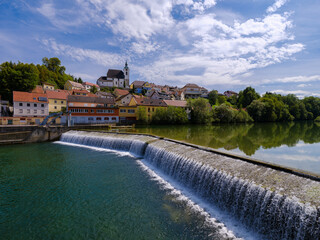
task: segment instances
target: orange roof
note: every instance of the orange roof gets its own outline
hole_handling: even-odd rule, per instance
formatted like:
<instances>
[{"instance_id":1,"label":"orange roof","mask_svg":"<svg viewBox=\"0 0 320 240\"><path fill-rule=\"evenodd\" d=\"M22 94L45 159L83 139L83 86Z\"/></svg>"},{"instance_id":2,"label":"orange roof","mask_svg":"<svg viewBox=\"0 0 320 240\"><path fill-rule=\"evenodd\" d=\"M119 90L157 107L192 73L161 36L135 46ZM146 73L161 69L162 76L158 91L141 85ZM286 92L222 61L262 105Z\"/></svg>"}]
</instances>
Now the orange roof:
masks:
<instances>
[{"instance_id":1,"label":"orange roof","mask_svg":"<svg viewBox=\"0 0 320 240\"><path fill-rule=\"evenodd\" d=\"M101 88L96 84L88 82L84 82L83 85L96 86L94 87Z\"/></svg>"},{"instance_id":2,"label":"orange roof","mask_svg":"<svg viewBox=\"0 0 320 240\"><path fill-rule=\"evenodd\" d=\"M49 99L61 99L66 100L68 95L69 95L68 91L59 91L47 90L46 92Z\"/></svg>"},{"instance_id":3,"label":"orange roof","mask_svg":"<svg viewBox=\"0 0 320 240\"><path fill-rule=\"evenodd\" d=\"M43 95L44 92L43 87L39 85L35 85L37 86L30 92L35 93L42 93Z\"/></svg>"},{"instance_id":4,"label":"orange roof","mask_svg":"<svg viewBox=\"0 0 320 240\"><path fill-rule=\"evenodd\" d=\"M13 91L13 101L16 102L29 102L44 103L48 103L48 101L47 94L41 93L32 93L16 91ZM44 98L42 99L46 101L39 101L39 98Z\"/></svg>"},{"instance_id":5,"label":"orange roof","mask_svg":"<svg viewBox=\"0 0 320 240\"><path fill-rule=\"evenodd\" d=\"M119 89L115 89L114 92L114 94L119 95L125 95L129 94L129 91L127 90Z\"/></svg>"},{"instance_id":6,"label":"orange roof","mask_svg":"<svg viewBox=\"0 0 320 240\"><path fill-rule=\"evenodd\" d=\"M187 105L187 101L177 100L163 100L168 106L181 107L186 107Z\"/></svg>"},{"instance_id":7,"label":"orange roof","mask_svg":"<svg viewBox=\"0 0 320 240\"><path fill-rule=\"evenodd\" d=\"M88 94L89 92L86 90L72 90L73 94L74 92L79 93L84 93Z\"/></svg>"}]
</instances>

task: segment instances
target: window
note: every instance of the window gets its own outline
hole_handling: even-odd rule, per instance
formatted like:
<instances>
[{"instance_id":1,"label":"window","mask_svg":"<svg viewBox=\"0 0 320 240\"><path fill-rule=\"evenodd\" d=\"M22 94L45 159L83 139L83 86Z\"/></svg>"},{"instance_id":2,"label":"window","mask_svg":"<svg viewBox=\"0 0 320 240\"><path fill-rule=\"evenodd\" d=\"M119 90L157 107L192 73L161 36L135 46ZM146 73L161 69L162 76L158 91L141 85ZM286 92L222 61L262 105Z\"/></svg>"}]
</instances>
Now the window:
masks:
<instances>
[{"instance_id":1,"label":"window","mask_svg":"<svg viewBox=\"0 0 320 240\"><path fill-rule=\"evenodd\" d=\"M112 120L116 120L116 117L112 117Z\"/></svg>"},{"instance_id":2,"label":"window","mask_svg":"<svg viewBox=\"0 0 320 240\"><path fill-rule=\"evenodd\" d=\"M85 103L84 106L87 107L89 105Z\"/></svg>"},{"instance_id":3,"label":"window","mask_svg":"<svg viewBox=\"0 0 320 240\"><path fill-rule=\"evenodd\" d=\"M96 104L91 104L91 107L94 107L95 105Z\"/></svg>"},{"instance_id":4,"label":"window","mask_svg":"<svg viewBox=\"0 0 320 240\"><path fill-rule=\"evenodd\" d=\"M27 106L30 107L30 103L27 103Z\"/></svg>"},{"instance_id":5,"label":"window","mask_svg":"<svg viewBox=\"0 0 320 240\"><path fill-rule=\"evenodd\" d=\"M23 106L23 103L19 103L19 106Z\"/></svg>"},{"instance_id":6,"label":"window","mask_svg":"<svg viewBox=\"0 0 320 240\"><path fill-rule=\"evenodd\" d=\"M152 112L154 112L154 108L152 108Z\"/></svg>"},{"instance_id":7,"label":"window","mask_svg":"<svg viewBox=\"0 0 320 240\"><path fill-rule=\"evenodd\" d=\"M91 113L94 113L94 110L92 108Z\"/></svg>"},{"instance_id":8,"label":"window","mask_svg":"<svg viewBox=\"0 0 320 240\"><path fill-rule=\"evenodd\" d=\"M150 112L150 108L148 108L148 112Z\"/></svg>"},{"instance_id":9,"label":"window","mask_svg":"<svg viewBox=\"0 0 320 240\"><path fill-rule=\"evenodd\" d=\"M96 119L97 121L101 121L101 117L97 117Z\"/></svg>"},{"instance_id":10,"label":"window","mask_svg":"<svg viewBox=\"0 0 320 240\"><path fill-rule=\"evenodd\" d=\"M88 119L89 121L93 121L95 119L93 117L89 117Z\"/></svg>"},{"instance_id":11,"label":"window","mask_svg":"<svg viewBox=\"0 0 320 240\"><path fill-rule=\"evenodd\" d=\"M54 109L57 109L57 106L54 106Z\"/></svg>"},{"instance_id":12,"label":"window","mask_svg":"<svg viewBox=\"0 0 320 240\"><path fill-rule=\"evenodd\" d=\"M109 121L109 117L106 117L103 119Z\"/></svg>"},{"instance_id":13,"label":"window","mask_svg":"<svg viewBox=\"0 0 320 240\"><path fill-rule=\"evenodd\" d=\"M41 113L44 114L44 110L41 110Z\"/></svg>"},{"instance_id":14,"label":"window","mask_svg":"<svg viewBox=\"0 0 320 240\"><path fill-rule=\"evenodd\" d=\"M19 109L19 113L23 113L23 109Z\"/></svg>"},{"instance_id":15,"label":"window","mask_svg":"<svg viewBox=\"0 0 320 240\"><path fill-rule=\"evenodd\" d=\"M64 104L64 101L61 101L61 104Z\"/></svg>"},{"instance_id":16,"label":"window","mask_svg":"<svg viewBox=\"0 0 320 240\"><path fill-rule=\"evenodd\" d=\"M41 104L41 107L44 107L44 104Z\"/></svg>"},{"instance_id":17,"label":"window","mask_svg":"<svg viewBox=\"0 0 320 240\"><path fill-rule=\"evenodd\" d=\"M54 102L55 103L57 103L56 99Z\"/></svg>"},{"instance_id":18,"label":"window","mask_svg":"<svg viewBox=\"0 0 320 240\"><path fill-rule=\"evenodd\" d=\"M73 103L69 103L69 106L73 106Z\"/></svg>"},{"instance_id":19,"label":"window","mask_svg":"<svg viewBox=\"0 0 320 240\"><path fill-rule=\"evenodd\" d=\"M34 107L37 107L37 104L35 102Z\"/></svg>"},{"instance_id":20,"label":"window","mask_svg":"<svg viewBox=\"0 0 320 240\"><path fill-rule=\"evenodd\" d=\"M121 114L122 113L125 113L126 111L126 109L120 109Z\"/></svg>"},{"instance_id":21,"label":"window","mask_svg":"<svg viewBox=\"0 0 320 240\"><path fill-rule=\"evenodd\" d=\"M131 109L130 110L129 108L128 113L135 113L135 110Z\"/></svg>"},{"instance_id":22,"label":"window","mask_svg":"<svg viewBox=\"0 0 320 240\"><path fill-rule=\"evenodd\" d=\"M27 114L30 114L30 109L27 109Z\"/></svg>"},{"instance_id":23,"label":"window","mask_svg":"<svg viewBox=\"0 0 320 240\"><path fill-rule=\"evenodd\" d=\"M34 113L37 113L37 110L35 108Z\"/></svg>"}]
</instances>

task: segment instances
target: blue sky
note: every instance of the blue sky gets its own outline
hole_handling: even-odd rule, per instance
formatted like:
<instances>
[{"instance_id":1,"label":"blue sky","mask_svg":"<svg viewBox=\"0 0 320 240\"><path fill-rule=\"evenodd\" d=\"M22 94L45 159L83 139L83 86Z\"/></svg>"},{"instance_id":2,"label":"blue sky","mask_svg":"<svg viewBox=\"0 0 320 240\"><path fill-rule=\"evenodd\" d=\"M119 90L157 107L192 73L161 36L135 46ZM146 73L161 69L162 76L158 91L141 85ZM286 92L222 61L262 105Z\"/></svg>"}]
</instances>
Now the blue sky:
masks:
<instances>
[{"instance_id":1,"label":"blue sky","mask_svg":"<svg viewBox=\"0 0 320 240\"><path fill-rule=\"evenodd\" d=\"M43 0L0 0L0 62L17 61L40 64L43 57L58 57L69 73L86 81L94 82L110 68L122 69L127 59L131 71L129 80L144 80L158 84L167 84L181 87L187 83L195 83L210 89L216 89L222 92L226 90L239 91L250 85L261 93L268 91L284 94L293 93L300 97L308 95L320 96L320 23L318 19L320 4L315 0L178 0Z\"/></svg>"}]
</instances>

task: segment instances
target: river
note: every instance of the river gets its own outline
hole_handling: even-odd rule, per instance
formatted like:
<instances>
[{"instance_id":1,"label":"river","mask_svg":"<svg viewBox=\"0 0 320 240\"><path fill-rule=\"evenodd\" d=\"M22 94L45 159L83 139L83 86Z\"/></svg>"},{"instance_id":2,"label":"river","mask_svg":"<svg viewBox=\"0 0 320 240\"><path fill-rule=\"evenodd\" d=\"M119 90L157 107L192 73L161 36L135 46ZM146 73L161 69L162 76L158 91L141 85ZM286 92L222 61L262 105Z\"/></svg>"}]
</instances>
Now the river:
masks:
<instances>
[{"instance_id":1,"label":"river","mask_svg":"<svg viewBox=\"0 0 320 240\"><path fill-rule=\"evenodd\" d=\"M146 133L183 141L224 151L230 151L237 154L251 157L257 159L276 164L299 169L315 173L320 175L320 124L309 121L302 121L301 122L267 123L233 124L224 124L205 126L207 125L161 125L137 126L134 131L138 133Z\"/></svg>"}]
</instances>

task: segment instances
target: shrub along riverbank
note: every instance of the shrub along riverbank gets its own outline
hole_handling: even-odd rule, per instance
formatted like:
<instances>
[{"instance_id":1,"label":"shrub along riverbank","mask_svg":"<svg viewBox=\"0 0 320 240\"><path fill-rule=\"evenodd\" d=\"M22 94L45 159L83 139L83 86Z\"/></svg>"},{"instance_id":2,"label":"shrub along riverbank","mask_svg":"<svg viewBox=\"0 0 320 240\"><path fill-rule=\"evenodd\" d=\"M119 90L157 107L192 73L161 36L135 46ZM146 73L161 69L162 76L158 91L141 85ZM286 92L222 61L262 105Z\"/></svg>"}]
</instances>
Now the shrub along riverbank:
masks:
<instances>
[{"instance_id":1,"label":"shrub along riverbank","mask_svg":"<svg viewBox=\"0 0 320 240\"><path fill-rule=\"evenodd\" d=\"M215 90L210 92L207 99L202 98L194 99L188 99L189 116L186 112L181 109L173 107L169 107L166 109L157 109L149 123L162 124L184 124L188 122L199 124L210 124L214 122L232 123L241 122L279 122L299 120L313 120L320 116L320 98L311 96L300 99L292 94L281 96L283 95L268 92L261 97L252 87L248 87L235 96L227 97L220 95ZM147 117L142 114L146 111L141 111L140 122L147 123Z\"/></svg>"}]
</instances>

